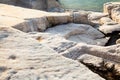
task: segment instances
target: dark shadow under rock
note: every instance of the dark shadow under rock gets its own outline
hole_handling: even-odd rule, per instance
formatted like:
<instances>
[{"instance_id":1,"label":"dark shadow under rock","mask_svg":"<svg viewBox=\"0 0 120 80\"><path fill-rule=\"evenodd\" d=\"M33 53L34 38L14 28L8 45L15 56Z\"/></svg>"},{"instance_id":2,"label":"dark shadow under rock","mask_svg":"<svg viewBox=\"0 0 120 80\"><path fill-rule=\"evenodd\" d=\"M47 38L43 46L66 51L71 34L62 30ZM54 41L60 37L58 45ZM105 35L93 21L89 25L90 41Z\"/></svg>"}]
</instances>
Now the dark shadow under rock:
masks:
<instances>
[{"instance_id":1,"label":"dark shadow under rock","mask_svg":"<svg viewBox=\"0 0 120 80\"><path fill-rule=\"evenodd\" d=\"M114 32L110 34L107 34L108 38L109 36L110 38L108 42L105 46L115 45L117 40L120 38L120 34L119 36L120 31L116 32Z\"/></svg>"}]
</instances>

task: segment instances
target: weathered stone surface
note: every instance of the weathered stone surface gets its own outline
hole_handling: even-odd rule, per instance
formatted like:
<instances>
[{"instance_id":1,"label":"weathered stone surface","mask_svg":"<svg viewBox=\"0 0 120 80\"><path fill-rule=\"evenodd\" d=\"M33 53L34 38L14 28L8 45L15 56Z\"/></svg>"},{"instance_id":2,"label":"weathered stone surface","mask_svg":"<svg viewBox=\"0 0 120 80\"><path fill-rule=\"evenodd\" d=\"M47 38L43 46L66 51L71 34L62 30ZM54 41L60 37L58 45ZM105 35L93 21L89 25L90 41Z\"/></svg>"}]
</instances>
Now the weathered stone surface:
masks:
<instances>
[{"instance_id":1,"label":"weathered stone surface","mask_svg":"<svg viewBox=\"0 0 120 80\"><path fill-rule=\"evenodd\" d=\"M73 22L76 23L77 23L90 24L88 18L88 16L89 12L81 11L78 12L73 12Z\"/></svg>"},{"instance_id":2,"label":"weathered stone surface","mask_svg":"<svg viewBox=\"0 0 120 80\"><path fill-rule=\"evenodd\" d=\"M100 19L99 22L101 25L105 25L103 24L110 25L115 25L119 23L117 23L108 17L104 17Z\"/></svg>"},{"instance_id":3,"label":"weathered stone surface","mask_svg":"<svg viewBox=\"0 0 120 80\"><path fill-rule=\"evenodd\" d=\"M79 23L91 24L88 19L87 15L88 15L88 12L78 12L76 13L77 12L73 13L75 12L71 13L70 12L62 13L50 13L36 10L28 9L17 7L12 6L3 4L0 4L1 8L0 6L1 11L0 16L2 19L0 22L3 25L9 26L13 26L13 27L23 31L25 32L38 31L42 31L46 30L46 28L56 25L68 23L72 22ZM9 24L6 24L6 20L8 20L7 23ZM11 18L12 20L9 19ZM9 10L8 8L9 6ZM85 14L83 13L87 13ZM19 15L16 15L17 14Z\"/></svg>"},{"instance_id":4,"label":"weathered stone surface","mask_svg":"<svg viewBox=\"0 0 120 80\"><path fill-rule=\"evenodd\" d=\"M73 47L72 47L65 51L61 53L62 55L69 58L76 59L81 55L86 53L87 54L93 55L99 57L104 58L104 59L112 61L117 62L119 63L120 55L119 54L120 52L119 47L120 45L118 45L107 47L103 47L92 45L88 45L80 43L78 44Z\"/></svg>"},{"instance_id":5,"label":"weathered stone surface","mask_svg":"<svg viewBox=\"0 0 120 80\"><path fill-rule=\"evenodd\" d=\"M1 11L0 16L2 20L0 20L0 24L6 26L11 26L18 29L23 31L25 32L36 31L41 30L39 31L44 31L49 25L49 24L45 16L46 15L48 15L48 13L46 12L35 10L22 8L8 5L2 4L0 4Z\"/></svg>"},{"instance_id":6,"label":"weathered stone surface","mask_svg":"<svg viewBox=\"0 0 120 80\"><path fill-rule=\"evenodd\" d=\"M85 66L79 62L73 60L83 60L83 62L90 64L92 64L99 67L103 60L104 58L106 62L111 61L114 63L120 63L120 44L116 45L107 47L99 46L97 45L104 45L107 41L107 39L103 38L104 36L102 33L92 27L93 26L83 24L79 24L70 23L68 22L74 22L74 17L73 13L49 13L41 11L28 9L24 9L19 7L10 6L2 4L0 4L0 11L1 9L0 16L1 17L0 24L0 57L1 55L0 62L0 80L8 80L6 79L14 80L35 79L41 79L46 80L44 79L53 80L65 80L67 79L72 80L76 79L77 80L105 80L99 76L91 71ZM46 30L46 32L33 32L36 31L43 31ZM53 28L48 27L54 27L51 25L58 25ZM76 18L78 23L79 23L79 20L76 16ZM88 20L86 17L82 19ZM107 21L104 23L104 21L103 20L103 24L107 23ZM80 23L83 23L81 22L82 18L81 17ZM45 28L49 28L47 31ZM63 23L68 23L70 24L65 24ZM23 33L25 32L30 32L28 33ZM80 43L78 37L80 38ZM59 25L60 24L64 24L64 25ZM90 44L94 44L95 45L90 45ZM110 63L109 66L111 66ZM17 29L14 28L16 27ZM69 58L71 59L66 59Z\"/></svg>"},{"instance_id":7,"label":"weathered stone surface","mask_svg":"<svg viewBox=\"0 0 120 80\"><path fill-rule=\"evenodd\" d=\"M120 24L119 24L120 23L120 3L119 2L109 2L109 3L107 3L104 5L104 11L105 13L108 13L110 18L110 17L111 19L108 18L102 18L100 21L102 24L105 24L99 27L99 30L105 33L106 35L107 33L111 33L116 31L120 31ZM112 19L112 20L111 20ZM118 23L118 24L117 24Z\"/></svg>"},{"instance_id":8,"label":"weathered stone surface","mask_svg":"<svg viewBox=\"0 0 120 80\"><path fill-rule=\"evenodd\" d=\"M49 38L44 40L44 39L40 42L48 46L59 53L68 58L74 59L78 59L80 56L84 54L88 54L100 57L105 59L108 60L116 62L120 63L119 62L119 58L120 60L119 55L120 51L119 50L119 45L107 47L102 47L93 45L89 45L81 43L77 44L73 42L66 40L60 37L57 37L53 36L55 37L51 37Z\"/></svg>"},{"instance_id":9,"label":"weathered stone surface","mask_svg":"<svg viewBox=\"0 0 120 80\"><path fill-rule=\"evenodd\" d=\"M115 22L120 23L120 7L117 7L118 8L114 8L111 12L111 17ZM120 6L120 4L118 5Z\"/></svg>"},{"instance_id":10,"label":"weathered stone surface","mask_svg":"<svg viewBox=\"0 0 120 80\"><path fill-rule=\"evenodd\" d=\"M120 64L115 63L110 61L106 61L105 59L90 55L86 54L84 54L78 58L78 61L82 62L82 63L88 67L90 67L88 68L102 76L103 77L108 80L119 80L120 70Z\"/></svg>"},{"instance_id":11,"label":"weathered stone surface","mask_svg":"<svg viewBox=\"0 0 120 80\"><path fill-rule=\"evenodd\" d=\"M49 16L47 16L47 20L48 20L50 26L59 25L57 24L62 24L69 23L73 21L73 19L70 13L53 13Z\"/></svg>"},{"instance_id":12,"label":"weathered stone surface","mask_svg":"<svg viewBox=\"0 0 120 80\"><path fill-rule=\"evenodd\" d=\"M104 37L104 34L103 34L97 30L92 27L93 26L82 24L77 24L71 23L69 24L56 26L52 28L50 28L44 32L49 33L53 35L58 35L64 37L64 38L69 40L72 41L79 43L83 43L97 45L105 45L106 44L108 40L106 38L102 38Z\"/></svg>"},{"instance_id":13,"label":"weathered stone surface","mask_svg":"<svg viewBox=\"0 0 120 80\"><path fill-rule=\"evenodd\" d=\"M63 80L68 79L70 80L77 79L85 80L83 79L90 80L88 79L94 80L98 79L99 80L105 80L93 72L92 72L82 64L72 60L65 58L60 55L59 55L54 51L46 46L45 46L41 44L37 41L27 36L28 34L22 32L11 28L1 27L0 30L0 45L1 43L0 54L1 58L0 59L0 80L5 80L9 79L12 80L16 80L35 79L41 79L46 80L44 79L54 80L52 79Z\"/></svg>"},{"instance_id":14,"label":"weathered stone surface","mask_svg":"<svg viewBox=\"0 0 120 80\"><path fill-rule=\"evenodd\" d=\"M0 0L0 3L9 4L23 7L35 9L43 10L48 11L46 10L51 11L50 9L57 8L58 10L59 12L61 8L61 7L59 3L55 0ZM54 9L54 11L55 11L55 10Z\"/></svg>"},{"instance_id":15,"label":"weathered stone surface","mask_svg":"<svg viewBox=\"0 0 120 80\"><path fill-rule=\"evenodd\" d=\"M111 33L116 31L120 31L120 24L117 24L113 25L115 24L111 25L107 25L105 24L101 26L100 25L99 30L106 34Z\"/></svg>"},{"instance_id":16,"label":"weathered stone surface","mask_svg":"<svg viewBox=\"0 0 120 80\"><path fill-rule=\"evenodd\" d=\"M105 3L104 6L104 13L108 13L110 16L111 14L112 9L114 9L117 7L120 7L120 2L107 2L109 3Z\"/></svg>"},{"instance_id":17,"label":"weathered stone surface","mask_svg":"<svg viewBox=\"0 0 120 80\"><path fill-rule=\"evenodd\" d=\"M98 20L102 18L103 17L108 17L108 14L107 13L95 12L91 12L88 16L90 20Z\"/></svg>"},{"instance_id":18,"label":"weathered stone surface","mask_svg":"<svg viewBox=\"0 0 120 80\"><path fill-rule=\"evenodd\" d=\"M108 15L109 14L98 12L91 12L88 16L89 21L92 25L92 26L96 28L100 25L99 20L103 17L107 17Z\"/></svg>"},{"instance_id":19,"label":"weathered stone surface","mask_svg":"<svg viewBox=\"0 0 120 80\"><path fill-rule=\"evenodd\" d=\"M47 0L47 6L48 6L47 10L51 12L51 11L53 12L57 11L55 12L64 12L64 8L63 10L61 6L58 2L58 0Z\"/></svg>"},{"instance_id":20,"label":"weathered stone surface","mask_svg":"<svg viewBox=\"0 0 120 80\"><path fill-rule=\"evenodd\" d=\"M61 30L60 29L58 30L56 29L57 27L51 29L54 29L54 31L51 30L51 33L49 29L46 33L47 34L49 34L48 38L43 39L45 38L43 38L40 42L40 43L44 43L43 44L48 46L59 53L66 57L73 59L77 59L80 55L86 54L84 53L100 57L105 59L108 60L116 62L120 63L119 62L119 58L120 60L119 53L120 53L119 50L119 45L112 46L108 47L103 47L92 45L91 45L80 43L79 44L72 41L67 40L60 36L63 36L64 33L64 31L62 31L63 34L60 34ZM42 33L40 36L42 37ZM67 34L67 29L66 32ZM45 36L44 34L43 36Z\"/></svg>"},{"instance_id":21,"label":"weathered stone surface","mask_svg":"<svg viewBox=\"0 0 120 80\"><path fill-rule=\"evenodd\" d=\"M0 0L0 3L9 4L10 4L14 5L16 2L16 0Z\"/></svg>"},{"instance_id":22,"label":"weathered stone surface","mask_svg":"<svg viewBox=\"0 0 120 80\"><path fill-rule=\"evenodd\" d=\"M96 67L100 67L98 68L102 67L102 64L104 60L102 58L98 57L88 54L84 54L80 56L77 60L87 65L95 66Z\"/></svg>"},{"instance_id":23,"label":"weathered stone surface","mask_svg":"<svg viewBox=\"0 0 120 80\"><path fill-rule=\"evenodd\" d=\"M120 2L109 2L105 4L104 5L104 13L108 13L111 18L116 22L120 23Z\"/></svg>"}]
</instances>

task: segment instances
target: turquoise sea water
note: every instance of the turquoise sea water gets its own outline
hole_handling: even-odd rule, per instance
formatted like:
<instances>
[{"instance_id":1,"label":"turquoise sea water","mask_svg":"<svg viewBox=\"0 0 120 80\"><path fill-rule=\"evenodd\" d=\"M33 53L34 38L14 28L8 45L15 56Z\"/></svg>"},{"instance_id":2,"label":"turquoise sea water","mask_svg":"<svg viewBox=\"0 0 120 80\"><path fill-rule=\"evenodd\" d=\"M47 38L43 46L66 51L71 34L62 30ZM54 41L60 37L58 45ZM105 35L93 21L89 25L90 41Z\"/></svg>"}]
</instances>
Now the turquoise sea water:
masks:
<instances>
[{"instance_id":1,"label":"turquoise sea water","mask_svg":"<svg viewBox=\"0 0 120 80\"><path fill-rule=\"evenodd\" d=\"M103 4L107 2L116 2L114 1L119 2L120 2L120 0L59 0L59 1L62 5L64 8L69 9L76 9L87 10L98 11L102 11L103 7Z\"/></svg>"}]
</instances>

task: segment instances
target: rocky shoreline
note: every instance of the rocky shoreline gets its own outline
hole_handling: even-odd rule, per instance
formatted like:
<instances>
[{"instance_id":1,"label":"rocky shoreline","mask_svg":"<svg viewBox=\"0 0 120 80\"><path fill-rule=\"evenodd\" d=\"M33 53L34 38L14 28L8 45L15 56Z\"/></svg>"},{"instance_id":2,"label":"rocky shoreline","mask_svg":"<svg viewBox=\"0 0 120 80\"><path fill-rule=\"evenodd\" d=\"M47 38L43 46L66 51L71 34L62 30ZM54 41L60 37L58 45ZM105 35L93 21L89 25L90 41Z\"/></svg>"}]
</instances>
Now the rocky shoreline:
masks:
<instances>
[{"instance_id":1,"label":"rocky shoreline","mask_svg":"<svg viewBox=\"0 0 120 80\"><path fill-rule=\"evenodd\" d=\"M1 17L0 24L0 57L1 55L0 62L0 80L67 80L65 79L72 80L120 80L120 2L109 2L104 5L104 12L99 12L81 11L73 12L75 11L61 13L53 12L55 13L38 10L30 9L15 6L4 4L0 4L0 19ZM113 41L111 45L111 40Z\"/></svg>"}]
</instances>

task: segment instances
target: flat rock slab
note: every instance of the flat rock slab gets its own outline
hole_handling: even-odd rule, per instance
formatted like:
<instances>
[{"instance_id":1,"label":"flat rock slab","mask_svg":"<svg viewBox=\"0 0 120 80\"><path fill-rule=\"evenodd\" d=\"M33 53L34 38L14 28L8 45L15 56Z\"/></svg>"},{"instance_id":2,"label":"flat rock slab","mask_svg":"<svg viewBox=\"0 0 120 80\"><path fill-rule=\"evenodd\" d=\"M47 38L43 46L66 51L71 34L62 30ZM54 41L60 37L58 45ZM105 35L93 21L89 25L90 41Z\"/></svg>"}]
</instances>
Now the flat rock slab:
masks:
<instances>
[{"instance_id":1,"label":"flat rock slab","mask_svg":"<svg viewBox=\"0 0 120 80\"><path fill-rule=\"evenodd\" d=\"M45 32L45 33L49 33L53 35L61 36L68 40L73 41L79 43L83 43L95 45L105 45L106 44L108 40L105 38L103 37L106 36L91 26L90 25L80 24L69 23L69 24L55 26L55 27L47 29Z\"/></svg>"},{"instance_id":2,"label":"flat rock slab","mask_svg":"<svg viewBox=\"0 0 120 80\"><path fill-rule=\"evenodd\" d=\"M11 28L2 27L0 30L1 35L0 36L0 45L1 43L0 54L1 58L0 59L0 80L8 80L6 79L13 80L36 80L40 79L45 80L65 80L67 79L72 80L76 79L74 80L104 80L103 78L89 70L89 69L82 64L80 63L67 58L63 57L48 47L41 44L38 41L31 38L25 33L19 31Z\"/></svg>"}]
</instances>

